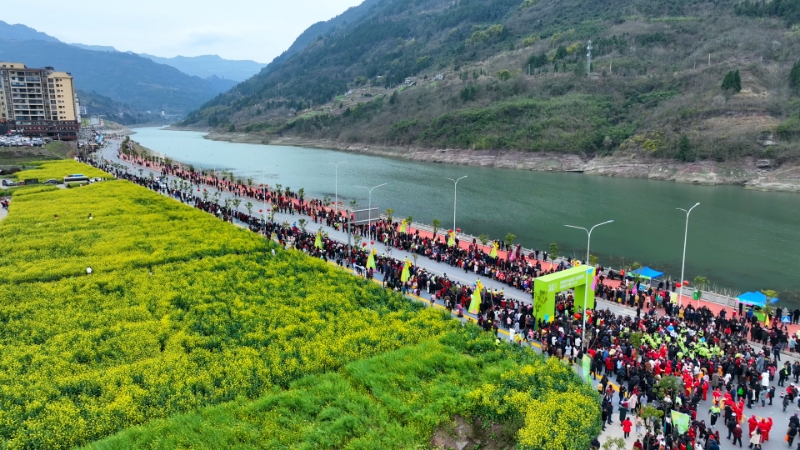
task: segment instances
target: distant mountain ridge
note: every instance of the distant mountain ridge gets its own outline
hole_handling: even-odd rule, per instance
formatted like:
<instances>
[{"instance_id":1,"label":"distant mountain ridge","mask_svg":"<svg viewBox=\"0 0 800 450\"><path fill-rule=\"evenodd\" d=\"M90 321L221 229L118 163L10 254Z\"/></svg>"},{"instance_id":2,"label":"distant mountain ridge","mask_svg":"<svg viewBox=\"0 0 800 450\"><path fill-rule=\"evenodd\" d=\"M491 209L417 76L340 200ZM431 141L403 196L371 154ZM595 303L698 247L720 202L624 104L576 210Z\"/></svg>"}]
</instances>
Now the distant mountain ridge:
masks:
<instances>
[{"instance_id":1,"label":"distant mountain ridge","mask_svg":"<svg viewBox=\"0 0 800 450\"><path fill-rule=\"evenodd\" d=\"M143 53L139 55L161 64L165 64L176 68L190 75L206 78L214 76L239 82L243 81L257 74L266 65L250 60L228 60L216 55L204 55L192 57L180 56L169 58L160 57Z\"/></svg>"},{"instance_id":2,"label":"distant mountain ridge","mask_svg":"<svg viewBox=\"0 0 800 450\"><path fill-rule=\"evenodd\" d=\"M255 61L247 60L228 60L216 55L203 55L194 57L178 56L170 58L161 57L142 53L138 55L149 59L157 63L173 67L188 75L204 78L214 77L234 82L221 82L217 80L211 80L211 83L217 86L225 86L227 90L238 82L244 81L258 73L266 65ZM8 40L17 41L34 40L52 42L63 42L54 37L21 24L12 25L0 20L0 40ZM70 45L85 50L112 53L113 52L137 54L133 52L123 52L112 46L81 44L83 43L71 43Z\"/></svg>"},{"instance_id":3,"label":"distant mountain ridge","mask_svg":"<svg viewBox=\"0 0 800 450\"><path fill-rule=\"evenodd\" d=\"M118 52L119 50L112 46L90 45L83 44L77 43L72 43L68 45L70 45L86 50L96 51L111 52Z\"/></svg>"},{"instance_id":4,"label":"distant mountain ridge","mask_svg":"<svg viewBox=\"0 0 800 450\"><path fill-rule=\"evenodd\" d=\"M31 67L53 66L58 70L72 73L77 89L96 92L115 101L127 104L141 111L164 111L170 114L183 114L199 106L215 95L230 88L235 82L203 79L185 74L177 69L131 53L90 51L56 41L36 40L0 40L0 60L22 62Z\"/></svg>"},{"instance_id":5,"label":"distant mountain ridge","mask_svg":"<svg viewBox=\"0 0 800 450\"><path fill-rule=\"evenodd\" d=\"M0 40L38 40L54 42L61 42L56 38L22 24L9 24L0 20Z\"/></svg>"}]
</instances>

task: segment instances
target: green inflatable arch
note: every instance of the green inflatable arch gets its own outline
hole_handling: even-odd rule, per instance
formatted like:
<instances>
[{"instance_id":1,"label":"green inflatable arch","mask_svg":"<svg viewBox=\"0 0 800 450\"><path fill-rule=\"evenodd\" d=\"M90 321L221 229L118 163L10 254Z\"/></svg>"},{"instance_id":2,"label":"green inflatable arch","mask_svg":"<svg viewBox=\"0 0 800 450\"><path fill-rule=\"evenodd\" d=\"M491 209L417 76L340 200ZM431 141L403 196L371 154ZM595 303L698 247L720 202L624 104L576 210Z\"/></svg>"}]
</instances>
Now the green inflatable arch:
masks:
<instances>
[{"instance_id":1,"label":"green inflatable arch","mask_svg":"<svg viewBox=\"0 0 800 450\"><path fill-rule=\"evenodd\" d=\"M534 282L534 299L533 303L534 317L541 320L552 321L555 315L555 294L574 288L574 297L575 311L581 313L584 309L584 301L586 297L586 309L593 309L595 304L594 292L590 289L595 273L595 267L581 265L552 274L536 278ZM587 296L586 290L588 286L590 291Z\"/></svg>"}]
</instances>

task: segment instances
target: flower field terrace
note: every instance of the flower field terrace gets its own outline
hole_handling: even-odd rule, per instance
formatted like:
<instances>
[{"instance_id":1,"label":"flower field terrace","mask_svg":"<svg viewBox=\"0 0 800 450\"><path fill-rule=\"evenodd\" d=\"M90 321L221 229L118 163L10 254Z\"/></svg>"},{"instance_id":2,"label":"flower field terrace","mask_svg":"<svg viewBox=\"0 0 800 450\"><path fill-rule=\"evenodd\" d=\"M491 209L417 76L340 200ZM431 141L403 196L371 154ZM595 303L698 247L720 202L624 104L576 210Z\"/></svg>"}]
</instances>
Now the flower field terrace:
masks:
<instances>
[{"instance_id":1,"label":"flower field terrace","mask_svg":"<svg viewBox=\"0 0 800 450\"><path fill-rule=\"evenodd\" d=\"M22 190L14 194L9 215L0 224L0 237L5 245L0 266L0 449L59 449L91 444L100 448L389 448L413 448L427 445L432 433L456 414L502 424L511 440L526 436L532 442L550 442L550 435L523 435L525 424L553 423L555 429L564 429L552 405L530 412L523 407L551 390L577 397L578 432L589 438L599 425L596 394L559 361L546 361L532 351L501 345L475 327L462 327L442 311L420 305L301 252L283 249L257 235L125 181L108 181L68 190Z\"/></svg>"},{"instance_id":2,"label":"flower field terrace","mask_svg":"<svg viewBox=\"0 0 800 450\"><path fill-rule=\"evenodd\" d=\"M14 175L17 180L36 179L43 181L50 179L56 179L60 180L67 175L76 174L81 174L91 178L112 178L111 175L99 169L87 165L71 159L49 161L38 163L36 168L19 172Z\"/></svg>"},{"instance_id":3,"label":"flower field terrace","mask_svg":"<svg viewBox=\"0 0 800 450\"><path fill-rule=\"evenodd\" d=\"M0 257L0 282L45 281L84 274L88 266L97 272L127 268L146 267L167 262L189 260L205 256L216 256L234 253L263 252L267 246L265 242L247 232L225 224L202 212L163 198L157 194L124 181L106 181L77 188L39 194L22 191L14 195L10 215L3 221L0 234L5 250Z\"/></svg>"}]
</instances>

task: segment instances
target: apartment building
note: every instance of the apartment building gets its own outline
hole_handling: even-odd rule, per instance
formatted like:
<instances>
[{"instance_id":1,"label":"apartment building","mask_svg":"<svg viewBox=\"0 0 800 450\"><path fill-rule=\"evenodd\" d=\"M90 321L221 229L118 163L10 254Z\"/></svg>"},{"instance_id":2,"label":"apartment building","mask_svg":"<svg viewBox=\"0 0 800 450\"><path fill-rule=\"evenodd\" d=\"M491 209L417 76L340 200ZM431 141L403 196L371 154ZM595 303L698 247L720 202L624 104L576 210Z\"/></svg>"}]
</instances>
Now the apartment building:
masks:
<instances>
[{"instance_id":1,"label":"apartment building","mask_svg":"<svg viewBox=\"0 0 800 450\"><path fill-rule=\"evenodd\" d=\"M73 76L66 72L60 72L51 67L40 68L28 68L22 63L0 62L0 122L5 123L12 129L29 136L37 136L68 140L76 139L80 126L80 106L75 92Z\"/></svg>"}]
</instances>

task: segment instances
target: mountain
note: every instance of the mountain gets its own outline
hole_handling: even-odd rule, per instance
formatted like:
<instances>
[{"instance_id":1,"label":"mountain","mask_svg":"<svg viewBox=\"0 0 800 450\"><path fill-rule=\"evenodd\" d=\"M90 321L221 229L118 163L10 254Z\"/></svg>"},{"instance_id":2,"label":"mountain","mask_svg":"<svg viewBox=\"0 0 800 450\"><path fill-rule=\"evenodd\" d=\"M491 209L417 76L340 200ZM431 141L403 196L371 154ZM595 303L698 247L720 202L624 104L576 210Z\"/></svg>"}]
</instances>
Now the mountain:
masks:
<instances>
[{"instance_id":1,"label":"mountain","mask_svg":"<svg viewBox=\"0 0 800 450\"><path fill-rule=\"evenodd\" d=\"M371 9L379 4L382 0L365 0L362 4L347 9L346 11L330 20L318 22L312 25L299 36L287 50L273 60L264 70L267 72L278 66L290 57L304 50L310 44L319 37L344 27L351 23L356 21L368 13Z\"/></svg>"},{"instance_id":2,"label":"mountain","mask_svg":"<svg viewBox=\"0 0 800 450\"><path fill-rule=\"evenodd\" d=\"M52 66L59 70L72 72L76 77L76 86L80 89L105 95L111 100L131 105L129 113L137 117L147 117L147 110L184 114L215 95L228 90L241 81L258 72L263 65L252 61L229 61L216 56L161 58L149 55L137 55L131 52L120 52L112 46L78 44L64 44L56 38L21 24L12 25L0 20L0 45L5 41L14 41L0 47L0 59L23 62L29 66ZM125 66L140 65L129 74L121 73L119 63ZM86 52L100 52L109 54L101 56ZM182 77L171 67L189 76ZM65 45L84 51L75 52ZM69 59L69 64L56 63ZM189 91L182 94L175 94L180 91ZM62 52L70 56L65 58ZM25 43L17 41L33 41ZM133 85L125 86L129 82Z\"/></svg>"},{"instance_id":3,"label":"mountain","mask_svg":"<svg viewBox=\"0 0 800 450\"><path fill-rule=\"evenodd\" d=\"M94 116L101 115L105 118L117 123L124 125L129 125L151 123L163 123L165 119L161 116L160 111L144 112L101 95L93 91L84 91L78 90L77 94L80 100L81 106L86 108L87 116Z\"/></svg>"},{"instance_id":4,"label":"mountain","mask_svg":"<svg viewBox=\"0 0 800 450\"><path fill-rule=\"evenodd\" d=\"M214 76L239 82L246 80L259 72L264 66L264 64L248 60L227 60L215 55L207 55L192 57L178 56L170 58L166 58L145 54L140 55L158 63L168 65L176 68L187 74L205 78Z\"/></svg>"},{"instance_id":5,"label":"mountain","mask_svg":"<svg viewBox=\"0 0 800 450\"><path fill-rule=\"evenodd\" d=\"M69 72L74 76L77 90L94 91L115 101L125 103L140 111L164 111L170 114L183 114L196 108L215 95L230 88L233 82L220 82L216 80L208 80L188 75L174 68L131 53L91 51L59 42L40 40L0 40L0 60L22 62L31 67L53 66L58 70Z\"/></svg>"},{"instance_id":6,"label":"mountain","mask_svg":"<svg viewBox=\"0 0 800 450\"><path fill-rule=\"evenodd\" d=\"M142 53L138 55L149 59L157 63L167 65L175 68L186 74L206 79L221 92L229 89L238 83L247 79L259 72L263 66L263 64L247 60L227 60L215 55L206 55L194 57L177 56L172 58L166 58ZM89 45L74 43L70 45L86 50L105 52L120 52L114 46Z\"/></svg>"},{"instance_id":7,"label":"mountain","mask_svg":"<svg viewBox=\"0 0 800 450\"><path fill-rule=\"evenodd\" d=\"M272 63L261 73L213 99L187 117L182 125L320 140L433 149L498 150L573 153L585 158L608 155L670 159L723 161L745 157L766 158L779 163L800 158L800 99L788 76L800 53L799 1L773 0L768 3L732 0L609 0L590 2L574 0L378 0L354 8L355 18L332 28L316 25L303 34L303 49ZM721 88L725 77L739 77L739 89ZM593 44L591 74L587 76L587 41Z\"/></svg>"},{"instance_id":8,"label":"mountain","mask_svg":"<svg viewBox=\"0 0 800 450\"><path fill-rule=\"evenodd\" d=\"M59 40L53 37L21 24L9 24L3 21L0 21L0 40L39 40L53 42L59 42Z\"/></svg>"},{"instance_id":9,"label":"mountain","mask_svg":"<svg viewBox=\"0 0 800 450\"><path fill-rule=\"evenodd\" d=\"M78 43L73 43L68 45L70 45L86 50L96 51L109 52L118 52L118 50L112 46L91 45L87 45Z\"/></svg>"}]
</instances>

